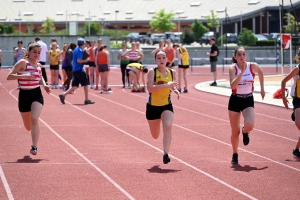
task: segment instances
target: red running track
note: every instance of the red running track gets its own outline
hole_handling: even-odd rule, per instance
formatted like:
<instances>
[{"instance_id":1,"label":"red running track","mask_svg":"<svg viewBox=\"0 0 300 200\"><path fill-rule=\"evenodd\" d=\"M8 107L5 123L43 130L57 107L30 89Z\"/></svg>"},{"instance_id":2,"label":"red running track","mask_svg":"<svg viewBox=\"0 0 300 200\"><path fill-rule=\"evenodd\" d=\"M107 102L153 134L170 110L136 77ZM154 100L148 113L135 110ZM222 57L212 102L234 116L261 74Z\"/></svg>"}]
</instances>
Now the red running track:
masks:
<instances>
[{"instance_id":1,"label":"red running track","mask_svg":"<svg viewBox=\"0 0 300 200\"><path fill-rule=\"evenodd\" d=\"M83 105L83 89L79 88L75 93L66 97L66 105L61 105L58 96L61 90L52 90L50 96L43 91L45 103L40 120L41 135L38 147L38 156L29 155L31 141L30 132L26 131L17 108L17 81L6 81L8 70L3 68L0 72L0 129L1 133L0 152L0 199L299 199L300 163L291 153L299 136L299 132L290 119L291 111L278 107L256 103L256 125L250 136L251 142L247 147L243 146L241 137L240 143L239 158L240 164L234 166L230 163L232 153L230 141L230 128L227 111L228 97L205 93L193 89L196 83L212 80L207 68L197 68L197 73L189 74L189 93L181 95L180 100L173 99L175 115L173 130L173 137L170 152L171 162L165 166L162 162L162 135L156 140L152 139L145 116L145 103L146 93L131 93L129 89L122 89L120 85L121 74L119 69L112 69L109 80L113 90L113 94L101 94L93 89L89 91L90 98L96 102L94 105ZM218 78L227 80L228 76L220 74Z\"/></svg>"}]
</instances>

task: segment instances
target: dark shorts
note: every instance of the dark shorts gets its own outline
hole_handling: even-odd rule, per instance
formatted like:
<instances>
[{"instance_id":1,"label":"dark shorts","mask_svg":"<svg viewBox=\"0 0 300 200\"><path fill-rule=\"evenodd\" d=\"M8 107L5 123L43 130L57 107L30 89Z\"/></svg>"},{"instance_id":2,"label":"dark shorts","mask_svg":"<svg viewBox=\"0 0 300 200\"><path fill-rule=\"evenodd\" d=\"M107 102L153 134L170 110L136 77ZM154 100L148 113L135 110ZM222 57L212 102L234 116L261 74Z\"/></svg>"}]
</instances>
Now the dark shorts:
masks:
<instances>
[{"instance_id":1,"label":"dark shorts","mask_svg":"<svg viewBox=\"0 0 300 200\"><path fill-rule=\"evenodd\" d=\"M172 104L168 104L163 106L154 106L147 103L146 106L146 116L147 120L153 120L160 119L161 117L162 112L166 110L168 110L174 113Z\"/></svg>"},{"instance_id":2,"label":"dark shorts","mask_svg":"<svg viewBox=\"0 0 300 200\"><path fill-rule=\"evenodd\" d=\"M46 63L41 61L39 62L42 66L43 67Z\"/></svg>"},{"instance_id":3,"label":"dark shorts","mask_svg":"<svg viewBox=\"0 0 300 200\"><path fill-rule=\"evenodd\" d=\"M228 110L235 112L241 112L245 109L249 107L253 107L254 109L254 101L253 94L245 95L231 94L228 105Z\"/></svg>"},{"instance_id":4,"label":"dark shorts","mask_svg":"<svg viewBox=\"0 0 300 200\"><path fill-rule=\"evenodd\" d=\"M216 69L217 61L212 61L214 62L210 62L211 68L211 72L216 72Z\"/></svg>"},{"instance_id":5,"label":"dark shorts","mask_svg":"<svg viewBox=\"0 0 300 200\"><path fill-rule=\"evenodd\" d=\"M79 83L80 84L83 86L87 86L88 84L87 76L85 72L77 71L75 72L73 72L72 83L72 87L74 86L79 87Z\"/></svg>"},{"instance_id":6,"label":"dark shorts","mask_svg":"<svg viewBox=\"0 0 300 200\"><path fill-rule=\"evenodd\" d=\"M174 67L175 66L174 61L171 65L171 67ZM168 61L166 65L168 68L168 66L170 63Z\"/></svg>"},{"instance_id":7,"label":"dark shorts","mask_svg":"<svg viewBox=\"0 0 300 200\"><path fill-rule=\"evenodd\" d=\"M300 98L293 97L292 103L293 105L293 110L298 109L296 108L300 108Z\"/></svg>"},{"instance_id":8,"label":"dark shorts","mask_svg":"<svg viewBox=\"0 0 300 200\"><path fill-rule=\"evenodd\" d=\"M37 88L29 90L20 89L19 93L18 102L19 111L22 112L27 112L31 111L31 106L33 102L37 102L43 105L44 105L44 102L42 94L40 87L37 87Z\"/></svg>"},{"instance_id":9,"label":"dark shorts","mask_svg":"<svg viewBox=\"0 0 300 200\"><path fill-rule=\"evenodd\" d=\"M59 70L59 65L50 65L50 70Z\"/></svg>"},{"instance_id":10,"label":"dark shorts","mask_svg":"<svg viewBox=\"0 0 300 200\"><path fill-rule=\"evenodd\" d=\"M132 63L139 63L138 60L134 61L135 60L129 60L129 64Z\"/></svg>"},{"instance_id":11,"label":"dark shorts","mask_svg":"<svg viewBox=\"0 0 300 200\"><path fill-rule=\"evenodd\" d=\"M99 64L98 67L98 71L100 72L104 72L109 71L108 65L106 64Z\"/></svg>"},{"instance_id":12,"label":"dark shorts","mask_svg":"<svg viewBox=\"0 0 300 200\"><path fill-rule=\"evenodd\" d=\"M0 64L0 68L2 66L1 62Z\"/></svg>"},{"instance_id":13,"label":"dark shorts","mask_svg":"<svg viewBox=\"0 0 300 200\"><path fill-rule=\"evenodd\" d=\"M178 68L187 69L189 68L189 65L178 65Z\"/></svg>"},{"instance_id":14,"label":"dark shorts","mask_svg":"<svg viewBox=\"0 0 300 200\"><path fill-rule=\"evenodd\" d=\"M72 66L67 66L69 67L62 67L63 70L68 71L72 71Z\"/></svg>"},{"instance_id":15,"label":"dark shorts","mask_svg":"<svg viewBox=\"0 0 300 200\"><path fill-rule=\"evenodd\" d=\"M95 62L93 61L89 61L88 63L89 67L96 67Z\"/></svg>"}]
</instances>

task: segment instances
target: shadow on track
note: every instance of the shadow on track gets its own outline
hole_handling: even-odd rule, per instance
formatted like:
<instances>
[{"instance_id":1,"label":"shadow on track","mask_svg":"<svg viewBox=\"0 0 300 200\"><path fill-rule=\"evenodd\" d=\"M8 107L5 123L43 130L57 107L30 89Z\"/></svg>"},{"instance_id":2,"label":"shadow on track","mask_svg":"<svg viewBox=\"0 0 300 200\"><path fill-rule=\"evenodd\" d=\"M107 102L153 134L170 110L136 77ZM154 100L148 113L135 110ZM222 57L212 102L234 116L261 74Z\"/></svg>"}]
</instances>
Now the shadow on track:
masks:
<instances>
[{"instance_id":1,"label":"shadow on track","mask_svg":"<svg viewBox=\"0 0 300 200\"><path fill-rule=\"evenodd\" d=\"M241 171L248 172L256 170L263 170L268 168L268 166L262 167L263 168L251 167L250 165L246 165L242 166L238 164L234 164L230 167L234 169L234 171Z\"/></svg>"},{"instance_id":2,"label":"shadow on track","mask_svg":"<svg viewBox=\"0 0 300 200\"><path fill-rule=\"evenodd\" d=\"M162 169L158 166L160 165L156 165L151 168L146 170L150 171L148 172L151 173L173 173L181 171L182 170L167 169Z\"/></svg>"}]
</instances>

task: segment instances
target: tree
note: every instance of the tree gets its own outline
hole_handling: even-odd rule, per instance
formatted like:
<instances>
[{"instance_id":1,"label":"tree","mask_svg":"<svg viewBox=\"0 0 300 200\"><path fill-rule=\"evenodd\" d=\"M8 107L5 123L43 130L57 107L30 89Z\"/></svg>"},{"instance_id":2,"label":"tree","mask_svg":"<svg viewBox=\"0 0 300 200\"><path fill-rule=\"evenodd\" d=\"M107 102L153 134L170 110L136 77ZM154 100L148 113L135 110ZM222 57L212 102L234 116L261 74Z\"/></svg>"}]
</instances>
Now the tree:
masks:
<instances>
[{"instance_id":1,"label":"tree","mask_svg":"<svg viewBox=\"0 0 300 200\"><path fill-rule=\"evenodd\" d=\"M190 44L194 42L194 39L192 34L191 34L187 28L185 28L181 36L181 40L183 44Z\"/></svg>"},{"instance_id":2,"label":"tree","mask_svg":"<svg viewBox=\"0 0 300 200\"><path fill-rule=\"evenodd\" d=\"M5 33L10 34L14 33L14 26L11 24L7 25L6 25L4 29L5 29Z\"/></svg>"},{"instance_id":3,"label":"tree","mask_svg":"<svg viewBox=\"0 0 300 200\"><path fill-rule=\"evenodd\" d=\"M164 9L161 9L159 12L152 16L152 21L151 19L150 24L151 28L156 30L160 32L163 32L170 31L175 28L175 24L172 20L175 14L173 13L166 13Z\"/></svg>"},{"instance_id":4,"label":"tree","mask_svg":"<svg viewBox=\"0 0 300 200\"><path fill-rule=\"evenodd\" d=\"M198 41L204 34L205 33L209 31L210 30L201 23L203 22L201 22L196 19L195 19L191 26L193 33L194 40Z\"/></svg>"},{"instance_id":5,"label":"tree","mask_svg":"<svg viewBox=\"0 0 300 200\"><path fill-rule=\"evenodd\" d=\"M298 31L298 27L300 27L300 22L298 22L296 21L294 16L292 14L288 13L286 13L284 17L285 20L287 25L283 26L284 29L286 33L297 33Z\"/></svg>"},{"instance_id":6,"label":"tree","mask_svg":"<svg viewBox=\"0 0 300 200\"><path fill-rule=\"evenodd\" d=\"M86 30L86 34L88 34L89 33L89 29L90 29L90 35L98 35L96 34L100 33L101 27L99 23L93 22L85 22L84 29Z\"/></svg>"},{"instance_id":7,"label":"tree","mask_svg":"<svg viewBox=\"0 0 300 200\"><path fill-rule=\"evenodd\" d=\"M0 34L6 33L5 32L5 25L4 24L0 24Z\"/></svg>"},{"instance_id":8,"label":"tree","mask_svg":"<svg viewBox=\"0 0 300 200\"><path fill-rule=\"evenodd\" d=\"M217 15L214 13L214 10L210 10L211 14L211 16L204 17L208 20L207 25L208 27L213 28L219 28L220 26L220 22Z\"/></svg>"},{"instance_id":9,"label":"tree","mask_svg":"<svg viewBox=\"0 0 300 200\"><path fill-rule=\"evenodd\" d=\"M238 39L239 40L241 45L255 46L257 40L252 31L247 29L248 28L243 28L241 33L239 34Z\"/></svg>"},{"instance_id":10,"label":"tree","mask_svg":"<svg viewBox=\"0 0 300 200\"><path fill-rule=\"evenodd\" d=\"M40 33L46 34L50 34L54 32L56 28L55 28L54 24L54 20L48 17L47 17L45 21L42 25L42 30L41 28Z\"/></svg>"}]
</instances>

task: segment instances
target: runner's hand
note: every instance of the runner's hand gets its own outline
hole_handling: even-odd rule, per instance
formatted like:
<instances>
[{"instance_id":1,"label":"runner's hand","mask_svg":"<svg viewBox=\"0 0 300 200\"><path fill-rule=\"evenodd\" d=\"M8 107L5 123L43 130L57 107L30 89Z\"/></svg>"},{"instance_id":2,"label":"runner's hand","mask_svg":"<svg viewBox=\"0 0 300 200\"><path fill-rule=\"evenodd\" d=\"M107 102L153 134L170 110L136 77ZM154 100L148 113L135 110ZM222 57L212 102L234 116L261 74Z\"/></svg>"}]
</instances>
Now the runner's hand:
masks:
<instances>
[{"instance_id":1,"label":"runner's hand","mask_svg":"<svg viewBox=\"0 0 300 200\"><path fill-rule=\"evenodd\" d=\"M261 90L261 95L263 101L265 96L265 91L263 90Z\"/></svg>"},{"instance_id":2,"label":"runner's hand","mask_svg":"<svg viewBox=\"0 0 300 200\"><path fill-rule=\"evenodd\" d=\"M178 88L174 89L175 94L177 94L177 99L179 100L180 95L179 97L180 92L176 89Z\"/></svg>"},{"instance_id":3,"label":"runner's hand","mask_svg":"<svg viewBox=\"0 0 300 200\"><path fill-rule=\"evenodd\" d=\"M286 97L283 97L282 100L285 108L288 109L289 107L288 106L289 102Z\"/></svg>"},{"instance_id":4,"label":"runner's hand","mask_svg":"<svg viewBox=\"0 0 300 200\"><path fill-rule=\"evenodd\" d=\"M44 87L45 91L49 94L51 90L50 89L49 85L45 85Z\"/></svg>"}]
</instances>

